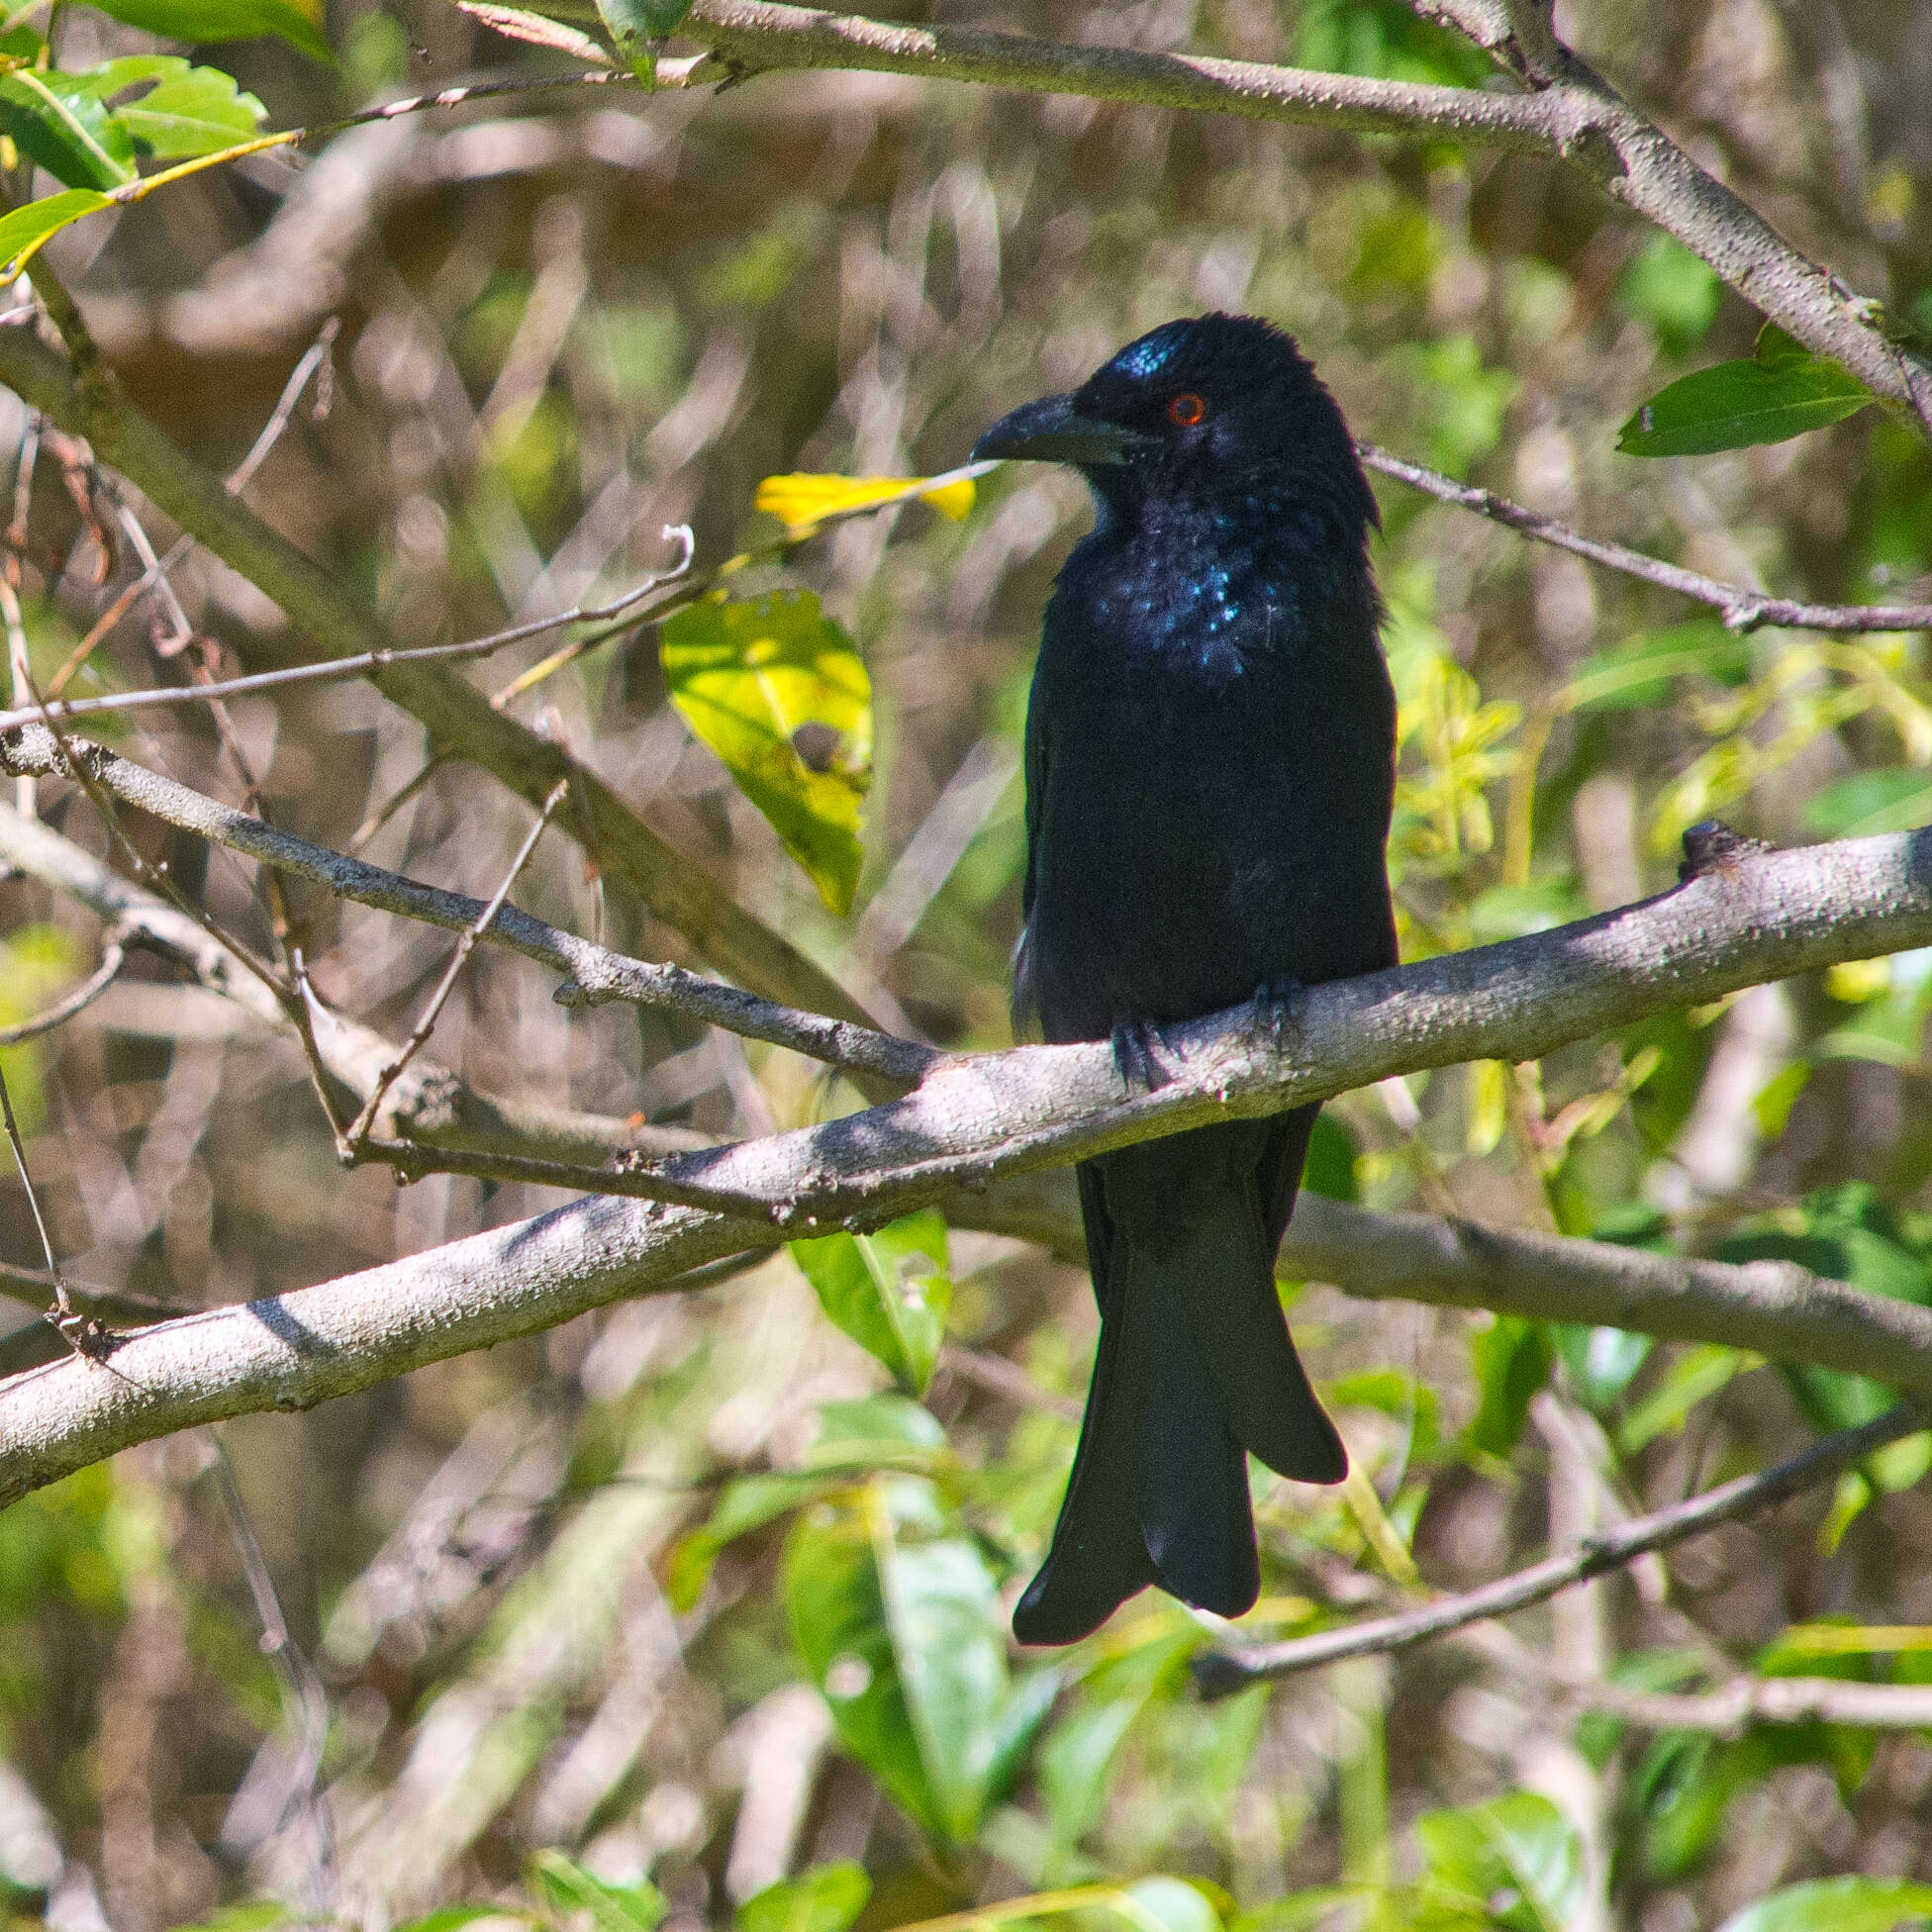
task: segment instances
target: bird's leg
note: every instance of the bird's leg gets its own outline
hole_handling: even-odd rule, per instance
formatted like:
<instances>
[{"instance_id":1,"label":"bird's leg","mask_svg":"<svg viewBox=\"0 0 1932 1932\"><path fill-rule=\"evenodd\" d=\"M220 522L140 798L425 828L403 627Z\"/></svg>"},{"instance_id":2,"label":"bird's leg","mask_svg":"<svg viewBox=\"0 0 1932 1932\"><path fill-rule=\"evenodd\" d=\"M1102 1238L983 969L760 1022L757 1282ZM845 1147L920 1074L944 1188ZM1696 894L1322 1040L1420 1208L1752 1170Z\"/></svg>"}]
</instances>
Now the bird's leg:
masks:
<instances>
[{"instance_id":1,"label":"bird's leg","mask_svg":"<svg viewBox=\"0 0 1932 1932\"><path fill-rule=\"evenodd\" d=\"M1300 1035L1299 1002L1304 989L1301 982L1288 975L1280 975L1263 982L1256 990L1254 997L1255 1017L1250 1032L1257 1045L1265 1045L1277 1060L1284 1058Z\"/></svg>"},{"instance_id":2,"label":"bird's leg","mask_svg":"<svg viewBox=\"0 0 1932 1932\"><path fill-rule=\"evenodd\" d=\"M1170 1075L1163 1057L1165 1046L1158 1027L1151 1022L1137 1018L1116 1022L1110 1037L1115 1066L1128 1097L1138 1092L1152 1093L1168 1082Z\"/></svg>"}]
</instances>

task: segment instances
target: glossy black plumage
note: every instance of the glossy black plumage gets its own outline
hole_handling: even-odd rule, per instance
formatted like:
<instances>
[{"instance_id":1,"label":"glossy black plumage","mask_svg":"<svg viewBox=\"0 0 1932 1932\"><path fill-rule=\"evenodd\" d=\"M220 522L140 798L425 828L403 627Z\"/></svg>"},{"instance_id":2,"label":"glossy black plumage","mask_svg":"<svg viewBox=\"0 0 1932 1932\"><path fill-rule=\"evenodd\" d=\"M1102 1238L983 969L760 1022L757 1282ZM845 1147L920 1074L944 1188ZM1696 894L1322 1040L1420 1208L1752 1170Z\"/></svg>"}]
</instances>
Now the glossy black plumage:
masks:
<instances>
[{"instance_id":1,"label":"glossy black plumage","mask_svg":"<svg viewBox=\"0 0 1932 1932\"><path fill-rule=\"evenodd\" d=\"M1046 612L1026 729L1028 862L1014 1006L1035 1010L1048 1040L1115 1038L1125 1072L1144 1059L1142 1029L1231 1007L1266 989L1342 977L1391 965L1397 958L1384 856L1393 788L1394 700L1376 636L1378 606L1365 549L1376 512L1340 414L1289 338L1258 320L1217 315L1170 324L1131 343L1071 395L1025 405L985 435L974 454L1075 462L1098 498L1097 527L1070 553ZM1084 1164L1078 1180L1103 1332L1076 1461L1048 1558L1014 1612L1022 1642L1071 1642L1145 1584L1229 1616L1251 1607L1259 1586L1245 1453L1304 1481L1339 1481L1347 1458L1298 1364L1273 1282L1273 1256L1294 1206L1314 1109L1151 1141Z\"/></svg>"}]
</instances>

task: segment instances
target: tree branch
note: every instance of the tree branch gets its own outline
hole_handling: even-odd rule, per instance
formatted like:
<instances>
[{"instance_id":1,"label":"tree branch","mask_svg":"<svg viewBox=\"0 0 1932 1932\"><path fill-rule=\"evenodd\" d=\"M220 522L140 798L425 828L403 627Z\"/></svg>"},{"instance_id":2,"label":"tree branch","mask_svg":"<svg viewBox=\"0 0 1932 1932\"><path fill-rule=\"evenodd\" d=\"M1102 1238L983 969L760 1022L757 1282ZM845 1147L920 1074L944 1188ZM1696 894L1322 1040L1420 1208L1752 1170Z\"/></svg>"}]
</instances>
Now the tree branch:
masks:
<instances>
[{"instance_id":1,"label":"tree branch","mask_svg":"<svg viewBox=\"0 0 1932 1932\"><path fill-rule=\"evenodd\" d=\"M1155 1094L1124 1097L1105 1042L942 1059L913 1095L843 1119L663 1164L665 1178L741 1195L759 1210L739 1216L599 1197L398 1263L238 1308L213 1310L123 1338L108 1375L99 1363L68 1361L0 1385L0 1504L130 1444L227 1414L311 1404L456 1354L546 1327L619 1299L675 1288L688 1269L778 1243L783 1223L840 1213L869 1225L968 1188L951 1207L959 1223L1065 1238L1072 1215L1032 1170L1232 1113L1259 1114L1406 1070L1472 1057L1521 1059L1676 1005L1709 1001L1750 982L1932 941L1932 830L1777 853L1749 850L1662 898L1550 932L1304 992L1284 1054L1247 1007L1167 1033L1169 1083ZM1371 1296L1400 1294L1723 1342L1872 1376L1914 1395L1932 1396L1932 1311L1766 1262L1737 1268L1399 1215L1367 1215L1310 1197L1298 1214L1285 1262ZM1022 1177L1013 1191L984 1184L1009 1171Z\"/></svg>"},{"instance_id":2,"label":"tree branch","mask_svg":"<svg viewBox=\"0 0 1932 1932\"><path fill-rule=\"evenodd\" d=\"M1546 1600L1558 1593L1717 1526L1773 1506L1851 1468L1889 1443L1926 1427L1932 1408L1923 1401L1902 1402L1871 1423L1817 1440L1797 1456L1767 1471L1744 1477L1690 1499L1585 1538L1578 1547L1486 1586L1409 1611L1276 1644L1209 1651L1194 1659L1194 1674L1204 1696L1216 1699L1248 1686L1352 1658L1390 1653Z\"/></svg>"}]
</instances>

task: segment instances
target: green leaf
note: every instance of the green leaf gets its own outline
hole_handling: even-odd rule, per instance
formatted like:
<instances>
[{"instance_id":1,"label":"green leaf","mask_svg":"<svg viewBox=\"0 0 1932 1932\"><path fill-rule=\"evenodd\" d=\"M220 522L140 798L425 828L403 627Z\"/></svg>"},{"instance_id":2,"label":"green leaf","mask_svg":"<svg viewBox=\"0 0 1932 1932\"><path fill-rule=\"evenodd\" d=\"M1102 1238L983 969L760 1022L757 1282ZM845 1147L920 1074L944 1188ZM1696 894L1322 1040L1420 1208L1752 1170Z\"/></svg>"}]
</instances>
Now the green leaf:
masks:
<instances>
[{"instance_id":1,"label":"green leaf","mask_svg":"<svg viewBox=\"0 0 1932 1932\"><path fill-rule=\"evenodd\" d=\"M1682 676L1705 676L1729 684L1749 674L1750 641L1725 629L1717 621L1699 619L1644 634L1627 643L1584 659L1561 698L1566 710L1590 707L1606 710L1652 709L1667 701L1671 681Z\"/></svg>"},{"instance_id":2,"label":"green leaf","mask_svg":"<svg viewBox=\"0 0 1932 1932\"><path fill-rule=\"evenodd\" d=\"M930 1784L911 1718L893 1651L868 1517L883 1499L855 1497L841 1504L828 1501L800 1514L789 1539L782 1583L793 1637L815 1684L825 1696L840 1740L907 1816L936 1840L947 1836L942 1806Z\"/></svg>"},{"instance_id":3,"label":"green leaf","mask_svg":"<svg viewBox=\"0 0 1932 1932\"><path fill-rule=\"evenodd\" d=\"M1620 272L1615 287L1615 298L1622 309L1648 323L1666 349L1678 354L1701 341L1718 313L1723 284L1710 267L1672 237L1654 232Z\"/></svg>"},{"instance_id":4,"label":"green leaf","mask_svg":"<svg viewBox=\"0 0 1932 1932\"><path fill-rule=\"evenodd\" d=\"M107 196L92 189L70 189L34 201L0 216L0 266L15 263L24 251L69 224L110 205Z\"/></svg>"},{"instance_id":5,"label":"green leaf","mask_svg":"<svg viewBox=\"0 0 1932 1932\"><path fill-rule=\"evenodd\" d=\"M298 1916L293 1909L277 1901L255 1900L219 1908L189 1925L171 1927L168 1932L267 1932L267 1928L279 1927L290 1923Z\"/></svg>"},{"instance_id":6,"label":"green leaf","mask_svg":"<svg viewBox=\"0 0 1932 1932\"><path fill-rule=\"evenodd\" d=\"M1625 1454L1633 1454L1661 1434L1680 1432L1693 1407L1725 1387L1739 1373L1758 1364L1759 1358L1722 1345L1700 1344L1674 1357L1660 1382L1628 1414L1617 1431L1617 1442Z\"/></svg>"},{"instance_id":7,"label":"green leaf","mask_svg":"<svg viewBox=\"0 0 1932 1932\"><path fill-rule=\"evenodd\" d=\"M823 616L816 594L799 590L739 603L704 603L673 615L663 627L662 662L671 697L696 734L721 758L816 885L828 909L842 917L849 911L861 860L861 806L872 780L872 714L869 678L862 660L838 625Z\"/></svg>"},{"instance_id":8,"label":"green leaf","mask_svg":"<svg viewBox=\"0 0 1932 1932\"><path fill-rule=\"evenodd\" d=\"M1893 1216L1869 1183L1850 1183L1814 1191L1792 1208L1748 1224L1717 1246L1717 1258L1734 1263L1777 1258L1795 1261L1820 1276L1847 1281L1866 1293L1924 1305L1932 1304L1932 1282L1922 1258L1905 1246ZM1834 1430L1863 1425L1891 1404L1891 1393L1875 1380L1806 1365L1784 1364L1781 1368L1801 1409L1819 1429Z\"/></svg>"},{"instance_id":9,"label":"green leaf","mask_svg":"<svg viewBox=\"0 0 1932 1932\"><path fill-rule=\"evenodd\" d=\"M1478 1806L1425 1813L1414 1826L1429 1866L1425 1881L1474 1899L1492 1901L1499 1891L1514 1889L1531 1923L1545 1932L1565 1932L1582 1909L1585 1876L1579 1835L1549 1799L1533 1793L1515 1792ZM1500 1923L1521 1922L1522 1912L1509 1917L1497 1914Z\"/></svg>"},{"instance_id":10,"label":"green leaf","mask_svg":"<svg viewBox=\"0 0 1932 1932\"><path fill-rule=\"evenodd\" d=\"M794 1880L777 1882L748 1898L736 1913L736 1932L846 1932L869 1900L872 1883L861 1865L849 1861L817 1868Z\"/></svg>"},{"instance_id":11,"label":"green leaf","mask_svg":"<svg viewBox=\"0 0 1932 1932\"><path fill-rule=\"evenodd\" d=\"M1176 1877L1156 1876L1140 1880L1126 1887L1121 1897L1128 1916L1148 1932L1221 1932L1222 1921L1218 1912L1200 1887Z\"/></svg>"},{"instance_id":12,"label":"green leaf","mask_svg":"<svg viewBox=\"0 0 1932 1932\"><path fill-rule=\"evenodd\" d=\"M919 1544L892 1541L879 1552L887 1617L906 1699L946 1834L956 1843L971 1839L988 1802L1000 1740L998 1720L1009 1693L1005 1633L996 1585L975 1543L959 1537Z\"/></svg>"},{"instance_id":13,"label":"green leaf","mask_svg":"<svg viewBox=\"0 0 1932 1932\"><path fill-rule=\"evenodd\" d=\"M1868 388L1834 361L1808 354L1781 331L1768 327L1761 333L1753 358L1720 363L1686 376L1655 395L1621 428L1617 447L1624 452L1649 457L1701 454L1781 441L1849 417L1876 400Z\"/></svg>"},{"instance_id":14,"label":"green leaf","mask_svg":"<svg viewBox=\"0 0 1932 1932\"><path fill-rule=\"evenodd\" d=\"M805 1459L811 1471L843 1470L870 1471L882 1465L925 1467L931 1465L945 1446L944 1430L933 1415L917 1402L899 1395L882 1394L845 1401L831 1401L820 1405L818 1433Z\"/></svg>"},{"instance_id":15,"label":"green leaf","mask_svg":"<svg viewBox=\"0 0 1932 1932\"><path fill-rule=\"evenodd\" d=\"M597 11L623 57L649 89L655 82L653 43L673 32L688 11L692 0L597 0Z\"/></svg>"},{"instance_id":16,"label":"green leaf","mask_svg":"<svg viewBox=\"0 0 1932 1932\"><path fill-rule=\"evenodd\" d=\"M1360 1200L1355 1168L1358 1149L1348 1129L1326 1111L1316 1117L1304 1163L1302 1184L1304 1191L1350 1203Z\"/></svg>"},{"instance_id":17,"label":"green leaf","mask_svg":"<svg viewBox=\"0 0 1932 1932\"><path fill-rule=\"evenodd\" d=\"M934 1534L944 1523L931 1485L916 1479L876 1477L844 1498L800 1514L788 1549L784 1590L795 1640L830 1708L841 1740L909 1815L940 1845L965 1843L978 1829L1012 1739L1006 1718L1015 1694L1032 1710L1038 1698L1030 1684L1013 1692L1006 1664L1006 1636L997 1588L975 1543L963 1537Z\"/></svg>"},{"instance_id":18,"label":"green leaf","mask_svg":"<svg viewBox=\"0 0 1932 1932\"><path fill-rule=\"evenodd\" d=\"M408 1920L392 1928L392 1932L460 1932L460 1928L484 1919L527 1918L531 1916L500 1904L488 1903L458 1903L433 1911L420 1917Z\"/></svg>"},{"instance_id":19,"label":"green leaf","mask_svg":"<svg viewBox=\"0 0 1932 1932\"><path fill-rule=\"evenodd\" d=\"M1530 1401L1547 1381L1554 1359L1547 1325L1520 1317L1499 1315L1486 1328L1472 1334L1472 1356L1481 1391L1480 1406L1466 1433L1474 1448L1506 1458L1522 1433Z\"/></svg>"},{"instance_id":20,"label":"green leaf","mask_svg":"<svg viewBox=\"0 0 1932 1932\"><path fill-rule=\"evenodd\" d=\"M177 158L216 152L253 138L266 118L266 109L256 96L241 91L233 76L215 67L194 65L179 55L140 55L111 60L70 78L87 84L88 95L105 103L122 91L145 81L155 82L144 95L113 109L114 119L127 130L137 154L156 158Z\"/></svg>"},{"instance_id":21,"label":"green leaf","mask_svg":"<svg viewBox=\"0 0 1932 1932\"><path fill-rule=\"evenodd\" d=\"M790 1252L815 1290L828 1318L875 1357L912 1395L923 1395L936 1365L952 1291L945 1222L937 1209L924 1209L867 1235L836 1234L790 1243Z\"/></svg>"},{"instance_id":22,"label":"green leaf","mask_svg":"<svg viewBox=\"0 0 1932 1932\"><path fill-rule=\"evenodd\" d=\"M1622 1395L1647 1359L1653 1343L1650 1337L1612 1327L1563 1323L1554 1325L1552 1335L1557 1352L1564 1365L1570 1386L1588 1407L1601 1414Z\"/></svg>"},{"instance_id":23,"label":"green leaf","mask_svg":"<svg viewBox=\"0 0 1932 1932\"><path fill-rule=\"evenodd\" d=\"M1775 1892L1727 1918L1717 1932L1890 1932L1904 1923L1932 1918L1932 1885L1902 1880L1853 1877L1807 1881Z\"/></svg>"},{"instance_id":24,"label":"green leaf","mask_svg":"<svg viewBox=\"0 0 1932 1932\"><path fill-rule=\"evenodd\" d=\"M735 1479L724 1487L708 1522L681 1539L673 1551L667 1573L666 1594L674 1609L683 1615L697 1603L721 1551L731 1542L762 1527L816 1495L825 1480L813 1474L765 1473Z\"/></svg>"},{"instance_id":25,"label":"green leaf","mask_svg":"<svg viewBox=\"0 0 1932 1932\"><path fill-rule=\"evenodd\" d=\"M334 58L313 14L290 0L95 0L101 11L122 22L164 38L195 44L215 43L267 36L277 37L328 65Z\"/></svg>"},{"instance_id":26,"label":"green leaf","mask_svg":"<svg viewBox=\"0 0 1932 1932\"><path fill-rule=\"evenodd\" d=\"M653 1932L669 1908L662 1894L648 1880L633 1885L613 1885L597 1878L560 1851L549 1849L536 1852L531 1861L535 1886L550 1909L560 1915L587 1911L594 1932Z\"/></svg>"},{"instance_id":27,"label":"green leaf","mask_svg":"<svg viewBox=\"0 0 1932 1932\"><path fill-rule=\"evenodd\" d=\"M1860 836L1915 828L1932 816L1932 771L1912 767L1859 771L1828 786L1812 797L1803 810L1805 828L1825 838Z\"/></svg>"},{"instance_id":28,"label":"green leaf","mask_svg":"<svg viewBox=\"0 0 1932 1932\"><path fill-rule=\"evenodd\" d=\"M110 189L125 185L136 177L134 145L129 132L106 107L66 75L21 70L0 75L0 132L12 138L20 150L71 189Z\"/></svg>"}]
</instances>

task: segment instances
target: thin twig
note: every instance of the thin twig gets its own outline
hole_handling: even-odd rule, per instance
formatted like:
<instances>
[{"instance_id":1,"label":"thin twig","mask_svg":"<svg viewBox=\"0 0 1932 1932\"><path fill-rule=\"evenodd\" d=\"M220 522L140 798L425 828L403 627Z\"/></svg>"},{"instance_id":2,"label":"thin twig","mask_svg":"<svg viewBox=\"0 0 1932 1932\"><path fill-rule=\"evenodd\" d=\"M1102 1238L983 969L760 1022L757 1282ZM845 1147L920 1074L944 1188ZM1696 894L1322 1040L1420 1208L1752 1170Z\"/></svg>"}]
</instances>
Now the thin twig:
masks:
<instances>
[{"instance_id":1,"label":"thin twig","mask_svg":"<svg viewBox=\"0 0 1932 1932\"><path fill-rule=\"evenodd\" d=\"M48 701L46 707L18 704L12 711L0 712L0 732L41 718L64 721L163 707L195 705L303 684L336 681L405 664L483 657L524 639L573 623L612 620L677 577L689 562L688 530L678 526L665 533L687 539L685 561L669 572L653 575L613 602L602 606L580 606L477 638L447 644L384 649L257 673L209 684L126 692L73 700ZM632 613L622 628L650 621L652 613Z\"/></svg>"},{"instance_id":2,"label":"thin twig","mask_svg":"<svg viewBox=\"0 0 1932 1932\"><path fill-rule=\"evenodd\" d=\"M176 655L193 636L193 628L172 587L169 577L172 561L157 554L133 509L117 497L116 506L119 519L143 564L142 583L151 584L168 618L170 632L167 637L155 637L155 647L162 657Z\"/></svg>"},{"instance_id":3,"label":"thin twig","mask_svg":"<svg viewBox=\"0 0 1932 1932\"><path fill-rule=\"evenodd\" d=\"M1582 1540L1578 1547L1477 1590L1442 1599L1422 1608L1278 1644L1208 1652L1195 1660L1193 1669L1204 1695L1216 1698L1251 1684L1356 1657L1385 1654L1546 1600L1560 1592L1724 1523L1772 1506L1850 1468L1887 1444L1926 1428L1932 1409L1923 1401L1907 1401L1869 1424L1822 1438L1787 1462Z\"/></svg>"},{"instance_id":4,"label":"thin twig","mask_svg":"<svg viewBox=\"0 0 1932 1932\"><path fill-rule=\"evenodd\" d=\"M1890 632L1932 628L1932 603L1906 606L1820 605L1773 597L1657 559L1617 543L1590 537L1559 522L1479 487L1468 485L1363 440L1355 445L1363 464L1452 505L1611 569L1716 608L1728 629L1742 633L1767 626L1844 632Z\"/></svg>"},{"instance_id":5,"label":"thin twig","mask_svg":"<svg viewBox=\"0 0 1932 1932\"><path fill-rule=\"evenodd\" d=\"M324 365L339 328L339 319L331 317L293 370L266 425L243 459L226 479L225 488L233 496L243 490L287 427L308 380ZM158 560L150 559L141 575L129 583L91 627L48 684L45 695L50 701L59 697L72 677L131 607L156 581L178 566L194 545L193 535L182 533Z\"/></svg>"},{"instance_id":6,"label":"thin twig","mask_svg":"<svg viewBox=\"0 0 1932 1932\"><path fill-rule=\"evenodd\" d=\"M348 1129L342 1150L345 1160L358 1157L387 1093L413 1057L427 1041L466 962L498 915L555 812L570 790L567 778L552 788L499 886L476 918L462 930L441 979L425 1006L417 1024L394 1059L381 1071L359 1113Z\"/></svg>"},{"instance_id":7,"label":"thin twig","mask_svg":"<svg viewBox=\"0 0 1932 1932\"><path fill-rule=\"evenodd\" d=\"M671 1010L840 1067L911 1085L942 1057L929 1047L843 1020L785 1007L671 965L635 960L556 928L512 906L505 906L484 935L569 976L556 996L561 1004L595 1006L615 999ZM47 726L35 724L0 739L0 770L58 776L72 775L175 825L267 864L309 879L338 896L459 932L482 911L478 901L427 886L280 830L85 740L59 742Z\"/></svg>"},{"instance_id":8,"label":"thin twig","mask_svg":"<svg viewBox=\"0 0 1932 1932\"><path fill-rule=\"evenodd\" d=\"M374 837L405 805L418 794L450 759L451 753L438 747L433 751L416 773L371 812L349 836L343 849L352 855Z\"/></svg>"},{"instance_id":9,"label":"thin twig","mask_svg":"<svg viewBox=\"0 0 1932 1932\"><path fill-rule=\"evenodd\" d=\"M778 1224L779 1217L769 1205L751 1196L671 1177L648 1165L623 1161L603 1169L520 1155L513 1152L434 1148L418 1142L365 1137L357 1146L358 1158L390 1167L411 1182L435 1174L451 1174L685 1208L731 1217L749 1217Z\"/></svg>"},{"instance_id":10,"label":"thin twig","mask_svg":"<svg viewBox=\"0 0 1932 1932\"><path fill-rule=\"evenodd\" d=\"M288 427L308 381L320 371L330 355L340 329L339 317L327 317L314 340L291 372L272 412L247 453L226 479L225 486L229 493L237 496L244 490Z\"/></svg>"},{"instance_id":11,"label":"thin twig","mask_svg":"<svg viewBox=\"0 0 1932 1932\"><path fill-rule=\"evenodd\" d=\"M328 1693L319 1673L291 1634L267 1562L219 1426L207 1430L212 1462L235 1546L261 1627L259 1646L274 1673L297 1753L288 1780L291 1799L299 1800L308 1815L316 1841L305 1904L315 1913L330 1913L336 1901L336 1841L333 1820L322 1781L322 1765L328 1735L330 1708Z\"/></svg>"},{"instance_id":12,"label":"thin twig","mask_svg":"<svg viewBox=\"0 0 1932 1932\"><path fill-rule=\"evenodd\" d=\"M316 1002L292 1002L198 920L40 822L0 806L0 860L89 908L110 929L183 969L201 989L220 996L264 1029L300 1036L308 1026L313 1057L321 1062L321 1089L327 1112L338 1087L359 1101L395 1052L394 1042ZM421 1053L410 1067L407 1098L393 1089L389 1108L417 1144L542 1154L554 1159L594 1162L628 1153L685 1151L716 1143L717 1136L497 1096L473 1088ZM291 977L300 989L307 975L301 947L291 946ZM158 1306L147 1315L179 1311ZM344 1123L332 1113L335 1131Z\"/></svg>"}]
</instances>

